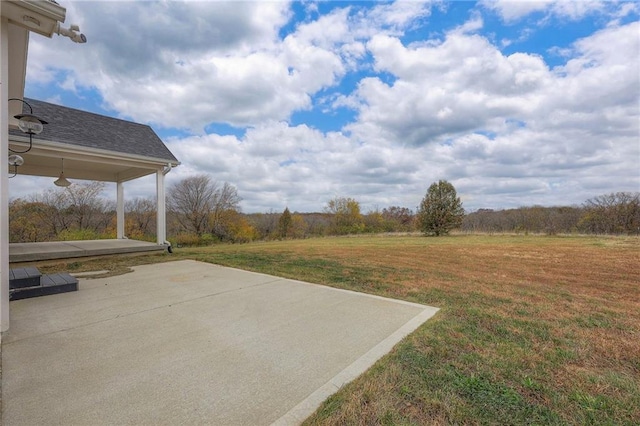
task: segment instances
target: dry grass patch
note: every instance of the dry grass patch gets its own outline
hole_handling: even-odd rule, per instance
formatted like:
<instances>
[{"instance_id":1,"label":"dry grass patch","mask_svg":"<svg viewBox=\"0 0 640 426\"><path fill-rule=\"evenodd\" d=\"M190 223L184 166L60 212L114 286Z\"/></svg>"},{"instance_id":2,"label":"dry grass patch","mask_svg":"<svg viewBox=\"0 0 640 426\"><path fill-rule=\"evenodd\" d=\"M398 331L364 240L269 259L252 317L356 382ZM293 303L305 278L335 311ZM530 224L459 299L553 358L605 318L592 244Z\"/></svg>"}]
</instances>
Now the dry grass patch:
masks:
<instances>
[{"instance_id":1,"label":"dry grass patch","mask_svg":"<svg viewBox=\"0 0 640 426\"><path fill-rule=\"evenodd\" d=\"M81 268L110 269L127 268L133 264L189 258L441 307L440 312L406 339L365 374L330 398L306 423L311 424L492 424L640 424L640 239L619 237L468 236L429 238L415 236L362 237L314 239L176 250L173 256L159 255L110 260L110 265L96 261L79 263Z\"/></svg>"}]
</instances>

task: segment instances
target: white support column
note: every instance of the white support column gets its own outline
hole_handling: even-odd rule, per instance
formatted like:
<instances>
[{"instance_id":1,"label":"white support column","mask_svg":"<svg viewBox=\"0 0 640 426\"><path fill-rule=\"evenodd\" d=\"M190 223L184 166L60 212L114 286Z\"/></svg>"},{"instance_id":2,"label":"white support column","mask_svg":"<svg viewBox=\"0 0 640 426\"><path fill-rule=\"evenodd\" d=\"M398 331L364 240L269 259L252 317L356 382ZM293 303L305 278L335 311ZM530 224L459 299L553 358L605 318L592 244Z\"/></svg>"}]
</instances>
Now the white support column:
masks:
<instances>
[{"instance_id":1,"label":"white support column","mask_svg":"<svg viewBox=\"0 0 640 426\"><path fill-rule=\"evenodd\" d=\"M117 238L121 239L125 238L125 223L124 200L124 184L121 182L117 182L117 203L116 207L117 219Z\"/></svg>"},{"instance_id":2,"label":"white support column","mask_svg":"<svg viewBox=\"0 0 640 426\"><path fill-rule=\"evenodd\" d=\"M0 131L0 328L3 332L9 329L9 232L8 209L8 174L9 170L8 161L8 98L8 53L9 49L8 38L8 19L0 18Z\"/></svg>"},{"instance_id":3,"label":"white support column","mask_svg":"<svg viewBox=\"0 0 640 426\"><path fill-rule=\"evenodd\" d=\"M157 210L157 244L163 244L166 240L166 209L165 202L164 173L163 169L159 169L156 174Z\"/></svg>"}]
</instances>

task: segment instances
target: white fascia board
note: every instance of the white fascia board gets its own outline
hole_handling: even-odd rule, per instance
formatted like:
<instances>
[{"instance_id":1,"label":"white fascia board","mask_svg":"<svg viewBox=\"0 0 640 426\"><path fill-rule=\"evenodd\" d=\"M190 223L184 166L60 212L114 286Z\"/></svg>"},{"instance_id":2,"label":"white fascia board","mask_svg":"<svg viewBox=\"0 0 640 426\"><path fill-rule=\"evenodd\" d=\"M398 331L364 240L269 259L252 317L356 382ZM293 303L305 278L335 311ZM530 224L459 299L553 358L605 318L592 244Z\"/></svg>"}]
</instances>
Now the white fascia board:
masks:
<instances>
[{"instance_id":1,"label":"white fascia board","mask_svg":"<svg viewBox=\"0 0 640 426\"><path fill-rule=\"evenodd\" d=\"M18 4L24 8L48 18L54 20L61 22L64 22L66 17L66 8L54 2L47 0L9 0L10 3Z\"/></svg>"},{"instance_id":2,"label":"white fascia board","mask_svg":"<svg viewBox=\"0 0 640 426\"><path fill-rule=\"evenodd\" d=\"M52 37L56 30L58 22L64 22L66 17L66 9L63 7L51 1L45 0L3 0L2 15L8 18L11 22L47 37Z\"/></svg>"},{"instance_id":3,"label":"white fascia board","mask_svg":"<svg viewBox=\"0 0 640 426\"><path fill-rule=\"evenodd\" d=\"M113 151L102 149L69 144L37 139L33 139L34 148L47 149L74 154L78 158L84 155L93 157L97 156L114 160L131 161L146 163L156 166L165 166L169 164L174 168L182 163L176 161L132 154L121 153ZM9 142L17 142L22 143L26 147L29 141L28 137L10 135Z\"/></svg>"}]
</instances>

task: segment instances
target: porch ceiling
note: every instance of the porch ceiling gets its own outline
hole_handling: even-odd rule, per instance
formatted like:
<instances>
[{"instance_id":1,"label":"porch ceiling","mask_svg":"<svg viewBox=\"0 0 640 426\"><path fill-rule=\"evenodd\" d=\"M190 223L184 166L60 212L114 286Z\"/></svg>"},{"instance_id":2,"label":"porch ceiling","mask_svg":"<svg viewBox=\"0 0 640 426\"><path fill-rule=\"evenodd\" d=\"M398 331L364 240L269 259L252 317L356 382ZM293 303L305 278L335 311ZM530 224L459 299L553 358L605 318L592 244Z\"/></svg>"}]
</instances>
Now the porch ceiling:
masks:
<instances>
[{"instance_id":1,"label":"porch ceiling","mask_svg":"<svg viewBox=\"0 0 640 426\"><path fill-rule=\"evenodd\" d=\"M60 174L62 167L62 159L64 159L64 175L69 179L92 180L110 182L122 182L134 179L154 173L168 165L166 160L127 155L127 156L105 150L89 149L44 141L34 141L33 147L29 152L18 154L24 158L24 164L17 169L18 175L39 176L57 178ZM9 147L15 151L24 151L28 146L28 138L11 136Z\"/></svg>"}]
</instances>

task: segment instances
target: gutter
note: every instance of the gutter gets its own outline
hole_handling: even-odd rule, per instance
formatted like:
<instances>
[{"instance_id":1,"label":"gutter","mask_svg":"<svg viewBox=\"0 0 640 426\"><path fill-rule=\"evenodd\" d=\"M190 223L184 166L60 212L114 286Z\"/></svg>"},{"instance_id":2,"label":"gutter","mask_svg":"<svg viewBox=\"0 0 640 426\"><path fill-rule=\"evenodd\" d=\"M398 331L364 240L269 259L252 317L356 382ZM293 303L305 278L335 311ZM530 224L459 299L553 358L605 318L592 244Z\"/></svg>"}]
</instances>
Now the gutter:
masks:
<instances>
[{"instance_id":1,"label":"gutter","mask_svg":"<svg viewBox=\"0 0 640 426\"><path fill-rule=\"evenodd\" d=\"M119 160L140 161L142 162L168 164L173 168L181 164L180 161L169 160L165 158L150 157L137 154L132 154L98 148L88 147L84 146L33 138L33 143L34 149L38 148L46 150L57 150L74 154L92 154ZM9 134L9 142L23 143L28 144L29 140L28 137Z\"/></svg>"},{"instance_id":2,"label":"gutter","mask_svg":"<svg viewBox=\"0 0 640 426\"><path fill-rule=\"evenodd\" d=\"M66 9L54 1L28 0L10 1L13 3L31 11L53 20L64 22L66 17Z\"/></svg>"}]
</instances>

